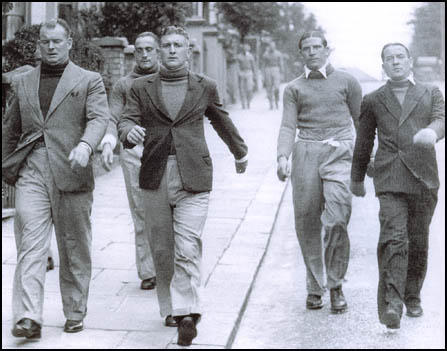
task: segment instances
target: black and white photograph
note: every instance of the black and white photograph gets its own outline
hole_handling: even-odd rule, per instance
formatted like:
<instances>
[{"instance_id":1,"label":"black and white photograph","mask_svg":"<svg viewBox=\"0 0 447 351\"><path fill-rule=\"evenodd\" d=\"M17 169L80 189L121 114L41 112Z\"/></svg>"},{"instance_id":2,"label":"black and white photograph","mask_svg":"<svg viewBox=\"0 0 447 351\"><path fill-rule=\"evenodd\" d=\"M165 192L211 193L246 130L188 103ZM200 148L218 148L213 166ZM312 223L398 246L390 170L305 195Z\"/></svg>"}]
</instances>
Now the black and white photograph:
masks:
<instances>
[{"instance_id":1,"label":"black and white photograph","mask_svg":"<svg viewBox=\"0 0 447 351\"><path fill-rule=\"evenodd\" d=\"M445 2L2 2L2 349L445 349Z\"/></svg>"}]
</instances>

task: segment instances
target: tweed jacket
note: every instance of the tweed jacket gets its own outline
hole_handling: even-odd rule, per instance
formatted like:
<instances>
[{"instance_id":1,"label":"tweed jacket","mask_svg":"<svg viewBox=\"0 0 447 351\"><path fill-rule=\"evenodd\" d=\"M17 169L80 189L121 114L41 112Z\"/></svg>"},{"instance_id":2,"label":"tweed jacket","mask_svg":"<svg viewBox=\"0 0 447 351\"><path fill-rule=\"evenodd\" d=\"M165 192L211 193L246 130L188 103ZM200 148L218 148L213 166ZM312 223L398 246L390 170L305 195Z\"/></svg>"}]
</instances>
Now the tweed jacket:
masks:
<instances>
[{"instance_id":1,"label":"tweed jacket","mask_svg":"<svg viewBox=\"0 0 447 351\"><path fill-rule=\"evenodd\" d=\"M365 96L362 103L358 134L356 141L350 178L354 181L363 181L374 142L376 128L378 133L378 149L375 156L374 165L374 183L376 194L387 192L401 192L404 184L411 183L414 179L426 189L439 189L439 183L435 149L418 146L413 143L413 137L420 129L429 128L436 132L437 140L442 139L445 134L445 106L442 94L438 88L433 86L426 86L419 83L409 86L402 107L387 83L375 91ZM395 174L407 174L409 179L395 177ZM395 167L407 167L402 173Z\"/></svg>"},{"instance_id":2,"label":"tweed jacket","mask_svg":"<svg viewBox=\"0 0 447 351\"><path fill-rule=\"evenodd\" d=\"M15 95L4 119L2 130L2 178L13 185L18 175L14 174L18 164L24 161L22 150L27 149L32 150L32 144L43 135L48 154L50 169L57 188L62 191L72 192L85 191L92 191L94 187L93 171L91 162L84 168L77 165L72 170L68 157L72 149L81 141L87 142L94 151L105 133L110 116L105 88L101 76L97 73L85 70L70 61L64 71L55 90L47 115L44 117L40 108L39 96L40 66L26 73L17 76L13 83L13 87Z\"/></svg>"},{"instance_id":3,"label":"tweed jacket","mask_svg":"<svg viewBox=\"0 0 447 351\"><path fill-rule=\"evenodd\" d=\"M156 74L136 79L130 90L125 110L118 124L119 137L126 149L135 146L127 140L127 134L136 124L146 128L142 161L139 178L140 188L153 190L158 189L163 175L172 142L175 147L178 166L184 189L191 192L211 191L212 187L212 162L204 134L203 116L207 117L220 137L226 144L236 159L242 159L247 153L247 146L225 110L223 110L219 98L216 83L209 78L189 71L188 80L188 87L183 104L176 118L172 121L163 102L160 75Z\"/></svg>"}]
</instances>

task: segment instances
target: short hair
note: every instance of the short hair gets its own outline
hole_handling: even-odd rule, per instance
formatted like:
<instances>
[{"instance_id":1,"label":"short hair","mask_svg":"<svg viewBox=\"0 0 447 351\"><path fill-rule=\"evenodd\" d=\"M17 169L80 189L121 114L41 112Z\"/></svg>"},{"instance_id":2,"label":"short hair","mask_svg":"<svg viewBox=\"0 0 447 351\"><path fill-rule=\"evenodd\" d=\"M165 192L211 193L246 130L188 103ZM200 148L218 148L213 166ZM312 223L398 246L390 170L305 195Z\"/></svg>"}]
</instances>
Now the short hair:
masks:
<instances>
[{"instance_id":1,"label":"short hair","mask_svg":"<svg viewBox=\"0 0 447 351\"><path fill-rule=\"evenodd\" d=\"M395 43L389 43L383 46L385 47L382 48L381 55L382 60L384 63L384 52L387 47L392 46L400 46L404 48L409 58L411 57L411 55L408 48L403 44L398 42L393 42Z\"/></svg>"},{"instance_id":2,"label":"short hair","mask_svg":"<svg viewBox=\"0 0 447 351\"><path fill-rule=\"evenodd\" d=\"M160 39L164 36L172 34L178 34L184 36L189 44L189 36L188 34L183 27L179 26L168 26L164 28L163 28L161 32Z\"/></svg>"},{"instance_id":3,"label":"short hair","mask_svg":"<svg viewBox=\"0 0 447 351\"><path fill-rule=\"evenodd\" d=\"M327 41L324 35L321 31L307 31L309 32L305 32L301 37L298 43L298 46L300 50L302 47L302 42L306 39L314 37L318 37L322 39L323 46L326 47L327 47Z\"/></svg>"},{"instance_id":4,"label":"short hair","mask_svg":"<svg viewBox=\"0 0 447 351\"><path fill-rule=\"evenodd\" d=\"M155 40L158 45L159 43L159 37L155 34L152 32L146 31L148 32L143 32L137 35L137 36L135 40L136 43L137 39L144 37L151 37Z\"/></svg>"},{"instance_id":5,"label":"short hair","mask_svg":"<svg viewBox=\"0 0 447 351\"><path fill-rule=\"evenodd\" d=\"M56 25L59 25L63 27L66 34L67 38L70 38L71 36L71 30L68 24L64 19L59 18L55 19L52 19L48 21L44 22L41 23L39 30L39 36L41 31L44 28L52 28L52 29L56 27Z\"/></svg>"}]
</instances>

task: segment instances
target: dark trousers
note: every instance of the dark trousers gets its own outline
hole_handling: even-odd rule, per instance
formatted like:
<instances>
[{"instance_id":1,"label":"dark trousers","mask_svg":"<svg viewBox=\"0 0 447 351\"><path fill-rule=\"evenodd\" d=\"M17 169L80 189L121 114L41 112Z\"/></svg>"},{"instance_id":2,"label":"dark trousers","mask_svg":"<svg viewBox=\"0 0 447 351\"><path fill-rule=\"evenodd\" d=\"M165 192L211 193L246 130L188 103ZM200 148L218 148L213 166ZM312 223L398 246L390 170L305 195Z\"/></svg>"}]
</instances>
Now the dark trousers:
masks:
<instances>
[{"instance_id":1,"label":"dark trousers","mask_svg":"<svg viewBox=\"0 0 447 351\"><path fill-rule=\"evenodd\" d=\"M428 241L429 227L437 201L437 189L427 190L421 195L416 195L401 193L384 193L379 195L380 208L379 215L381 229L377 252L379 271L378 298L378 307L379 321L383 323L382 317L389 304L402 315L403 303L420 302L420 293L426 273L427 267Z\"/></svg>"}]
</instances>

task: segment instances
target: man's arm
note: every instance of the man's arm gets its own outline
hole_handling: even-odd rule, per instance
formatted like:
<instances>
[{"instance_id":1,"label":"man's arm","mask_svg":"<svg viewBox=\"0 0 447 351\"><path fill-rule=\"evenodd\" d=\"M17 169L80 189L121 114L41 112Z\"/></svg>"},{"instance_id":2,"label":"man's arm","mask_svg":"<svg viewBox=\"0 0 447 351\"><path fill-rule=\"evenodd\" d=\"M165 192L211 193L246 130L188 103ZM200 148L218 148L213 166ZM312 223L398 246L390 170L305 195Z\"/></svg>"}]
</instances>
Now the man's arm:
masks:
<instances>
[{"instance_id":1,"label":"man's arm","mask_svg":"<svg viewBox=\"0 0 447 351\"><path fill-rule=\"evenodd\" d=\"M348 87L347 102L353 121L356 132L358 131L359 121L362 99L362 91L361 87L359 83L356 79L352 77L348 82Z\"/></svg>"},{"instance_id":2,"label":"man's arm","mask_svg":"<svg viewBox=\"0 0 447 351\"><path fill-rule=\"evenodd\" d=\"M432 105L431 122L427 128L429 128L436 132L437 137L437 141L445 137L445 104L443 96L439 89L440 88L435 87L432 91Z\"/></svg>"},{"instance_id":3,"label":"man's arm","mask_svg":"<svg viewBox=\"0 0 447 351\"><path fill-rule=\"evenodd\" d=\"M241 160L248 154L248 148L232 121L229 117L228 112L223 109L219 96L216 83L212 82L210 89L211 89L210 96L210 101L204 115L209 118L212 126L216 131L219 136L225 143L228 147L230 151L234 156L236 160Z\"/></svg>"},{"instance_id":4,"label":"man's arm","mask_svg":"<svg viewBox=\"0 0 447 351\"><path fill-rule=\"evenodd\" d=\"M298 92L289 86L287 86L284 91L283 98L283 111L281 124L278 137L277 148L277 161L283 156L287 160L292 150L295 140L297 127L298 105Z\"/></svg>"},{"instance_id":5,"label":"man's arm","mask_svg":"<svg viewBox=\"0 0 447 351\"><path fill-rule=\"evenodd\" d=\"M2 160L16 149L18 142L22 133L21 117L20 114L19 101L17 95L14 95L3 119L2 124Z\"/></svg>"},{"instance_id":6,"label":"man's arm","mask_svg":"<svg viewBox=\"0 0 447 351\"><path fill-rule=\"evenodd\" d=\"M118 122L117 126L119 139L123 144L123 148L133 148L138 143L133 143L128 140L128 134L133 130L135 126L141 126L141 114L140 101L139 97L135 88L135 82L134 82L129 92L124 110L121 117Z\"/></svg>"}]
</instances>

